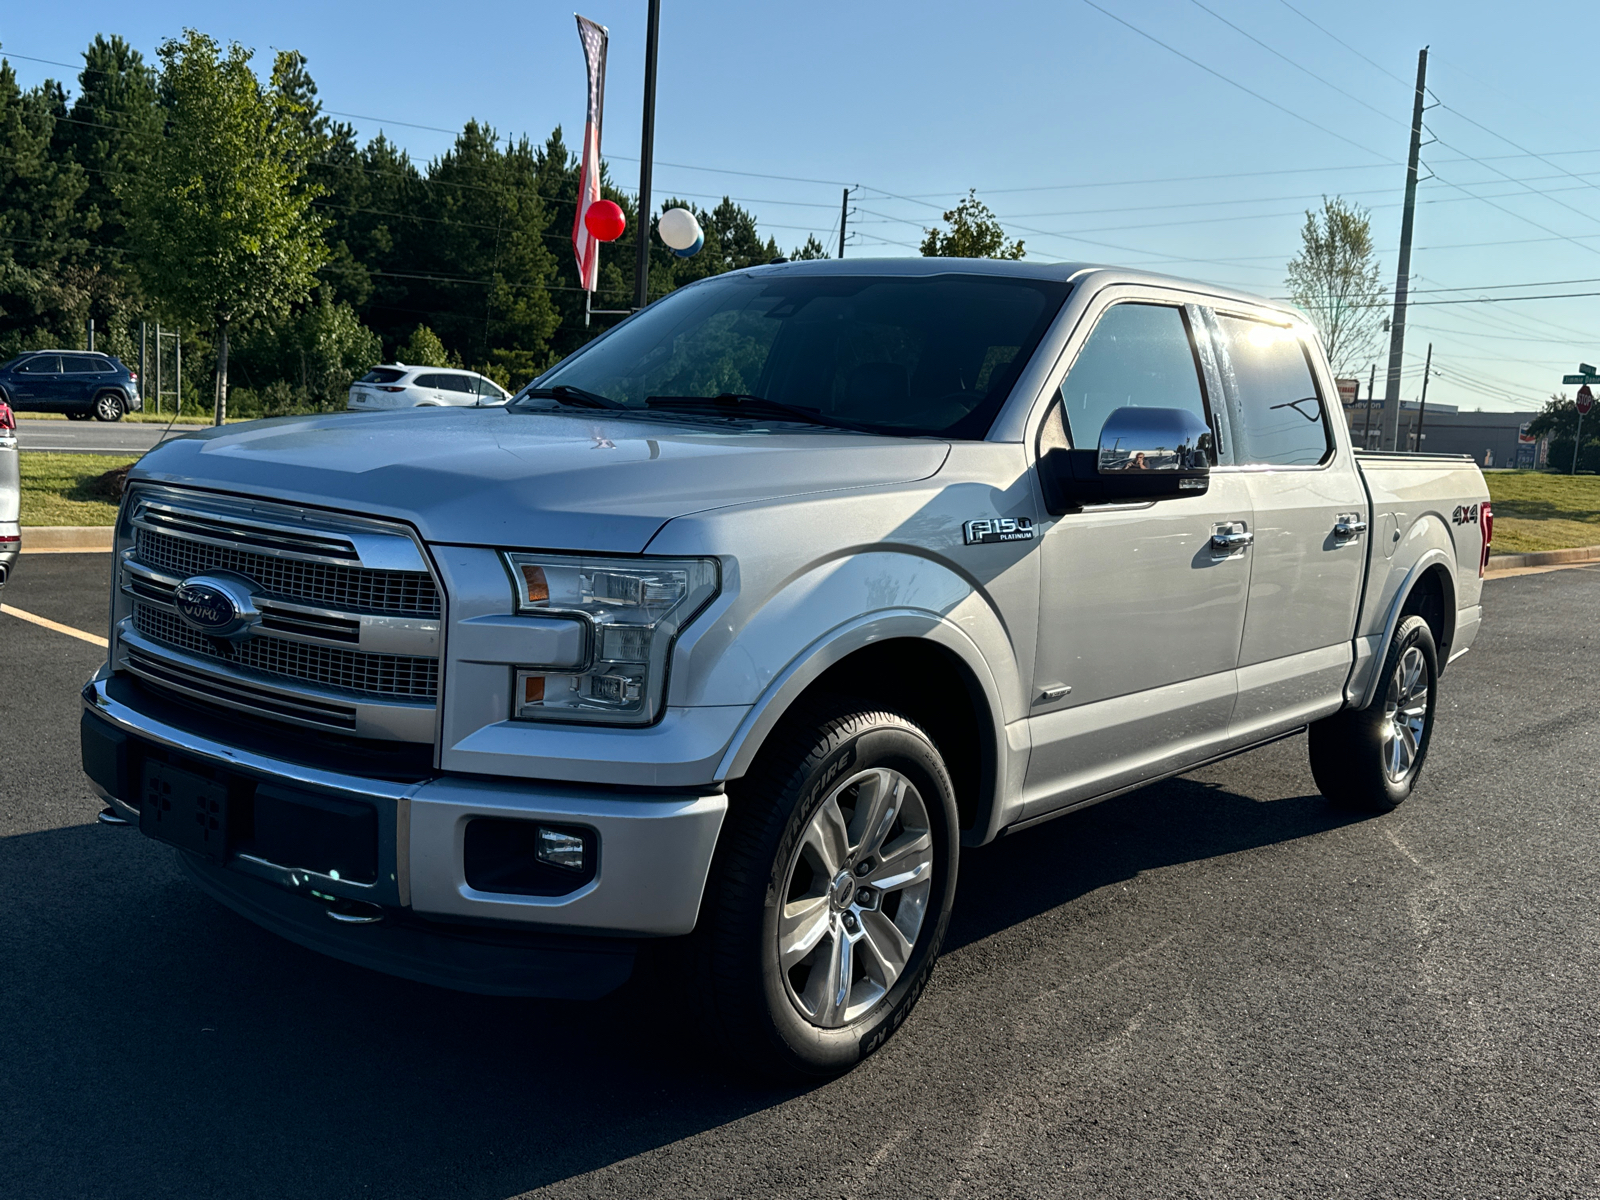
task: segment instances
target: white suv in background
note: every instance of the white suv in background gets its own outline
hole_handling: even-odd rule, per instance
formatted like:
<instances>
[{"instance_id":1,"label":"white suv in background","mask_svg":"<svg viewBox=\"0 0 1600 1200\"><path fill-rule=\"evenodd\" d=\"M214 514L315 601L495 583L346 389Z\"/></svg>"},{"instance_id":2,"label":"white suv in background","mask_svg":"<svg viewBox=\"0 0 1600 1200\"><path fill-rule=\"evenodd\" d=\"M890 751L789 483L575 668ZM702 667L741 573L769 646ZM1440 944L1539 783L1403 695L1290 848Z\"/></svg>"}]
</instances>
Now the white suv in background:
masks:
<instances>
[{"instance_id":1,"label":"white suv in background","mask_svg":"<svg viewBox=\"0 0 1600 1200\"><path fill-rule=\"evenodd\" d=\"M429 406L486 406L504 404L511 396L490 379L472 371L395 363L376 367L352 385L347 402L348 410L376 410Z\"/></svg>"}]
</instances>

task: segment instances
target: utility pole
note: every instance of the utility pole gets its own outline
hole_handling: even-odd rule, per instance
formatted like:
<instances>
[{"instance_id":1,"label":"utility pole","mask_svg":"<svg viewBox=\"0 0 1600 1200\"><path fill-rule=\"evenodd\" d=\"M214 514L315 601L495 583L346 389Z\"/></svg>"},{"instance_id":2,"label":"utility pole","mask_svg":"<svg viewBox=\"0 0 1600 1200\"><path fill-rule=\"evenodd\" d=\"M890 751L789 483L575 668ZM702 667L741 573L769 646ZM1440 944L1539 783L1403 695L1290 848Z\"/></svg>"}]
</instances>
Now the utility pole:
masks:
<instances>
[{"instance_id":1,"label":"utility pole","mask_svg":"<svg viewBox=\"0 0 1600 1200\"><path fill-rule=\"evenodd\" d=\"M849 190L847 186L843 191L840 222L839 245L838 257L842 260L845 256L846 236L846 229L848 214Z\"/></svg>"},{"instance_id":2,"label":"utility pole","mask_svg":"<svg viewBox=\"0 0 1600 1200\"><path fill-rule=\"evenodd\" d=\"M1363 426L1363 449L1369 449L1373 396L1375 380L1375 363L1370 365L1369 380L1365 418Z\"/></svg>"},{"instance_id":3,"label":"utility pole","mask_svg":"<svg viewBox=\"0 0 1600 1200\"><path fill-rule=\"evenodd\" d=\"M1427 352L1417 424L1417 439L1416 452L1421 453L1423 449L1422 442L1426 408L1426 398L1431 370L1431 343L1429 343Z\"/></svg>"},{"instance_id":4,"label":"utility pole","mask_svg":"<svg viewBox=\"0 0 1600 1200\"><path fill-rule=\"evenodd\" d=\"M93 353L95 349L95 334L94 319L90 316L87 321L86 340L86 350Z\"/></svg>"},{"instance_id":5,"label":"utility pole","mask_svg":"<svg viewBox=\"0 0 1600 1200\"><path fill-rule=\"evenodd\" d=\"M660 6L660 0L649 0L648 6L638 210L635 308L642 308L648 304L650 248L649 241L652 204L651 192Z\"/></svg>"},{"instance_id":6,"label":"utility pole","mask_svg":"<svg viewBox=\"0 0 1600 1200\"><path fill-rule=\"evenodd\" d=\"M1385 420L1391 449L1398 449L1399 419L1399 403L1410 265L1414 225L1414 214L1426 87L1425 83L1428 48L1424 47L1419 53L1398 265L1389 359L1386 379Z\"/></svg>"}]
</instances>

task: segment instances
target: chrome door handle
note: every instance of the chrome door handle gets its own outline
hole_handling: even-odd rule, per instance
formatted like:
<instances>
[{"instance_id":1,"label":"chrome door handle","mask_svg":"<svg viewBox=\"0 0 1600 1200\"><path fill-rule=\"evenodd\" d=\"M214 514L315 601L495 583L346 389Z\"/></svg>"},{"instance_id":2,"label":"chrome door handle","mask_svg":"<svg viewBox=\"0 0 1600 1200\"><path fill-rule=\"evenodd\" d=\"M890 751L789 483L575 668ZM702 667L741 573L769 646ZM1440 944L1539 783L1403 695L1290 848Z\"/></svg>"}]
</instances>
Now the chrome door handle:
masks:
<instances>
[{"instance_id":1,"label":"chrome door handle","mask_svg":"<svg viewBox=\"0 0 1600 1200\"><path fill-rule=\"evenodd\" d=\"M1235 529L1218 529L1211 535L1211 546L1214 551L1227 552L1248 547L1253 544L1254 536L1252 532Z\"/></svg>"},{"instance_id":2,"label":"chrome door handle","mask_svg":"<svg viewBox=\"0 0 1600 1200\"><path fill-rule=\"evenodd\" d=\"M1354 514L1339 517L1333 529L1333 534L1336 539L1345 540L1353 538L1367 531L1368 525L1365 520Z\"/></svg>"}]
</instances>

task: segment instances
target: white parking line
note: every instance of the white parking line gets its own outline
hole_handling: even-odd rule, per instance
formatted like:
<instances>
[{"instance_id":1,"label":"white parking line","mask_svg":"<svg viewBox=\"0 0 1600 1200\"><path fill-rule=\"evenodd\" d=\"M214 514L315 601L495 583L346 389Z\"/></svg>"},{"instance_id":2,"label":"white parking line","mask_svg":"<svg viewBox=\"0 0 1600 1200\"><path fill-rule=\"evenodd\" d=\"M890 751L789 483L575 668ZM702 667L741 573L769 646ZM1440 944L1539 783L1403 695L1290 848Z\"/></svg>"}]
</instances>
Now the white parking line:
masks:
<instances>
[{"instance_id":1,"label":"white parking line","mask_svg":"<svg viewBox=\"0 0 1600 1200\"><path fill-rule=\"evenodd\" d=\"M108 648L107 639L8 605L0 605L0 612L97 646L103 649Z\"/></svg>"}]
</instances>

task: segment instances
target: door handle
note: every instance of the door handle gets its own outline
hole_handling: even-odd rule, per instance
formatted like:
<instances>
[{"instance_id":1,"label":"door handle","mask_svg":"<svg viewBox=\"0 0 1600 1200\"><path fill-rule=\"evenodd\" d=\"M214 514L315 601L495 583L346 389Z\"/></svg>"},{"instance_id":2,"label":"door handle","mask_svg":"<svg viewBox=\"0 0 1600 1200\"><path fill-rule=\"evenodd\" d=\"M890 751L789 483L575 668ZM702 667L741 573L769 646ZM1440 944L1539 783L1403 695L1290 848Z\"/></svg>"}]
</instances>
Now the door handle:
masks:
<instances>
[{"instance_id":1,"label":"door handle","mask_svg":"<svg viewBox=\"0 0 1600 1200\"><path fill-rule=\"evenodd\" d=\"M1337 518L1333 531L1334 537L1339 540L1346 540L1354 538L1368 530L1368 523L1357 514L1343 514Z\"/></svg>"},{"instance_id":2,"label":"door handle","mask_svg":"<svg viewBox=\"0 0 1600 1200\"><path fill-rule=\"evenodd\" d=\"M1215 527L1210 540L1211 546L1214 551L1226 553L1246 548L1253 544L1254 534L1237 525L1220 525Z\"/></svg>"}]
</instances>

